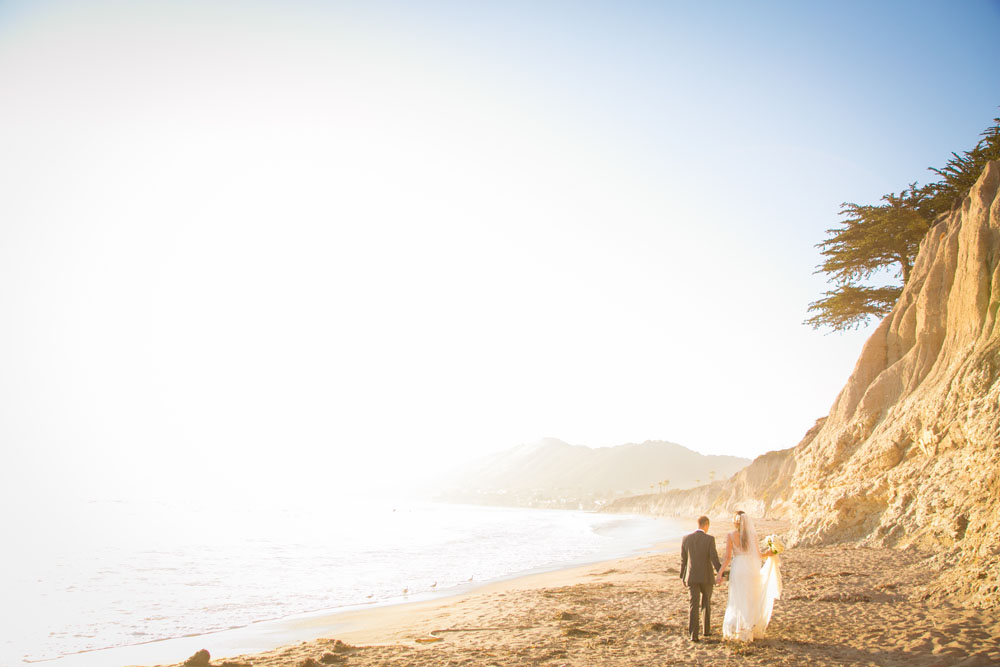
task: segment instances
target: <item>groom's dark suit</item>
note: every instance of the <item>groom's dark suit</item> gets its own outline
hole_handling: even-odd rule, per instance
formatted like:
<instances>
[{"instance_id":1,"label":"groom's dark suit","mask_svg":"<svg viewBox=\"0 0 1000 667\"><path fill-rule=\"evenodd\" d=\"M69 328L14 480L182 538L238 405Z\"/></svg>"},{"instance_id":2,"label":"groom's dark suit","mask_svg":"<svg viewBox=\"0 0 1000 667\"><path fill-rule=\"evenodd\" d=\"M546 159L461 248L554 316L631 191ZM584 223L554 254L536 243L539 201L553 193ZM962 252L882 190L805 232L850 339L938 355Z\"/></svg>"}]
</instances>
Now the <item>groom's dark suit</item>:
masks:
<instances>
[{"instance_id":1,"label":"groom's dark suit","mask_svg":"<svg viewBox=\"0 0 1000 667\"><path fill-rule=\"evenodd\" d=\"M721 570L721 563L717 553L715 539L700 529L683 538L681 548L681 564L680 577L688 585L690 593L689 630L691 639L697 641L699 632L699 608L704 610L704 635L710 635L710 606L716 570Z\"/></svg>"}]
</instances>

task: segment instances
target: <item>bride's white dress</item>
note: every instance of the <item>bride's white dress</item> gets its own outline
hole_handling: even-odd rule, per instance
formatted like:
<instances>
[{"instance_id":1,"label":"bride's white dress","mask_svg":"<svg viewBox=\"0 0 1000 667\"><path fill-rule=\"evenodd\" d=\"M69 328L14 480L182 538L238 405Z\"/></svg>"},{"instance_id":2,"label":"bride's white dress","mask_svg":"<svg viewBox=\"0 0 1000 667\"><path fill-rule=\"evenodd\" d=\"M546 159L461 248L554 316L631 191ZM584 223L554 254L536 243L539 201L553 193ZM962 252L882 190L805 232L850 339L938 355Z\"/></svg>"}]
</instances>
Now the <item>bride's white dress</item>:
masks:
<instances>
[{"instance_id":1,"label":"bride's white dress","mask_svg":"<svg viewBox=\"0 0 1000 667\"><path fill-rule=\"evenodd\" d=\"M733 558L730 572L729 587L729 597L722 628L723 638L744 641L750 641L763 636L772 614L774 599L780 599L782 585L779 568L776 557L767 558L762 567L757 553L750 554L736 552Z\"/></svg>"}]
</instances>

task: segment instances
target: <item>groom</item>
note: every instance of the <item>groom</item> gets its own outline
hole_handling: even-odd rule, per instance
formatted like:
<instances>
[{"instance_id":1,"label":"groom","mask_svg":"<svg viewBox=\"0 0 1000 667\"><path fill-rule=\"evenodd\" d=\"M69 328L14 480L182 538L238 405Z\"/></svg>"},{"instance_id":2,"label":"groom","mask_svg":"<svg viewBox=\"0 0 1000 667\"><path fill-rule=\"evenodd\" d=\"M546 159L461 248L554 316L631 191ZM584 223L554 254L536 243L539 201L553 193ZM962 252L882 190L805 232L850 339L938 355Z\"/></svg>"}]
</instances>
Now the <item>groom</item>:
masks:
<instances>
[{"instance_id":1,"label":"groom","mask_svg":"<svg viewBox=\"0 0 1000 667\"><path fill-rule=\"evenodd\" d=\"M698 521L698 530L684 537L681 546L681 564L680 577L690 589L689 632L691 641L695 642L699 641L699 608L704 610L704 636L710 636L710 606L716 569L721 571L722 567L717 552L715 538L707 534L710 523L708 516L699 516Z\"/></svg>"}]
</instances>

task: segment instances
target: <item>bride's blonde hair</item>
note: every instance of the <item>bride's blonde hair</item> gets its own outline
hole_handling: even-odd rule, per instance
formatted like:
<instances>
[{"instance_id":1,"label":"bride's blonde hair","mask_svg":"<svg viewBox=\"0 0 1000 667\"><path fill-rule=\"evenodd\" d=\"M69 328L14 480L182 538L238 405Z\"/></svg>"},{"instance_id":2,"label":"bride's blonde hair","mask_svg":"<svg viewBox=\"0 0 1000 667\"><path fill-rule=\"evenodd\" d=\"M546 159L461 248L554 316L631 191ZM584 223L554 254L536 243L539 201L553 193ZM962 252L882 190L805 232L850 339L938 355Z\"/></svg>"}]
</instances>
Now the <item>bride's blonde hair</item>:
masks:
<instances>
[{"instance_id":1,"label":"bride's blonde hair","mask_svg":"<svg viewBox=\"0 0 1000 667\"><path fill-rule=\"evenodd\" d=\"M749 549L749 536L747 528L747 521L745 521L745 512L741 510L737 510L734 514L733 519L739 533L741 549L745 551Z\"/></svg>"}]
</instances>

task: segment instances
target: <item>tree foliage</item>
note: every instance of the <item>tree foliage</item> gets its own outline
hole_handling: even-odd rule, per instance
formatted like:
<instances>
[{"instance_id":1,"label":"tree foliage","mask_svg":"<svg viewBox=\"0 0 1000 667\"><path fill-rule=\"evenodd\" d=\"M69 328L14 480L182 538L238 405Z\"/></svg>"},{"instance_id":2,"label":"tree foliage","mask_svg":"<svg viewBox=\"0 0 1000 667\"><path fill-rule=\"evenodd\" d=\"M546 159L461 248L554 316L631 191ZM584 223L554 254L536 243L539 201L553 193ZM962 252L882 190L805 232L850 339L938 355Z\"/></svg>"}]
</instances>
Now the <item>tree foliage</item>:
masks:
<instances>
[{"instance_id":1,"label":"tree foliage","mask_svg":"<svg viewBox=\"0 0 1000 667\"><path fill-rule=\"evenodd\" d=\"M824 298L810 305L810 309L818 312L806 322L815 328L827 327L835 331L843 331L857 328L866 322L870 316L882 317L892 309L902 291L902 287L873 287L845 284L824 293Z\"/></svg>"},{"instance_id":2,"label":"tree foliage","mask_svg":"<svg viewBox=\"0 0 1000 667\"><path fill-rule=\"evenodd\" d=\"M840 215L844 217L838 226L826 231L828 238L817 245L825 259L817 268L817 273L826 273L835 288L824 293L824 297L810 304L808 311L814 314L805 322L814 328L828 328L834 331L854 329L864 324L872 317L882 317L891 311L909 278L921 241L940 216L949 211L966 196L988 161L1000 159L1000 118L994 118L995 124L982 133L980 140L974 148L961 154L954 153L944 168L930 170L942 177L940 181L919 187L914 182L901 192L884 195L877 205L842 203ZM900 282L894 285L874 287L863 282L887 270Z\"/></svg>"},{"instance_id":3,"label":"tree foliage","mask_svg":"<svg viewBox=\"0 0 1000 667\"><path fill-rule=\"evenodd\" d=\"M994 118L994 125L983 132L977 145L973 149L962 154L952 153L952 157L942 169L929 168L941 177L940 181L932 185L934 194L931 200L931 207L938 213L945 213L965 197L988 162L1000 159L1000 118Z\"/></svg>"}]
</instances>

